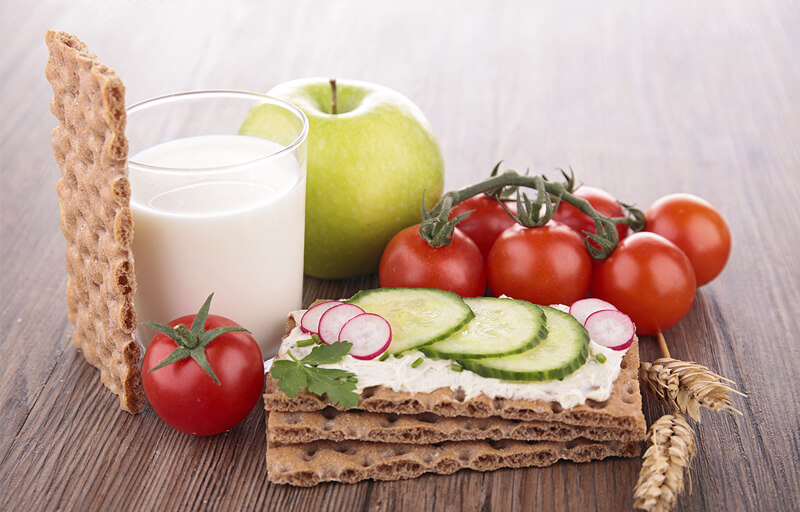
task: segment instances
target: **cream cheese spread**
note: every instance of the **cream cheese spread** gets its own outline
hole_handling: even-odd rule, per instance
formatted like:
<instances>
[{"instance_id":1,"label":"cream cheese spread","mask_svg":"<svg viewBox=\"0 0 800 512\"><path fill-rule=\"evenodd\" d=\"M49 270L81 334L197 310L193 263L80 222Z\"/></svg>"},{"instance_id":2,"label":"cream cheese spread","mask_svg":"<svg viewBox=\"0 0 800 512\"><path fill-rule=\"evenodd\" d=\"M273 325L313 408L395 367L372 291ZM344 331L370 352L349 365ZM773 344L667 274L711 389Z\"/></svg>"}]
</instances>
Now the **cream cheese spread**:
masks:
<instances>
[{"instance_id":1,"label":"cream cheese spread","mask_svg":"<svg viewBox=\"0 0 800 512\"><path fill-rule=\"evenodd\" d=\"M561 380L534 382L518 382L484 377L465 369L459 372L451 370L452 361L432 359L415 350L406 352L400 357L391 356L380 362L378 358L370 360L360 360L347 355L340 362L319 366L326 368L338 368L354 373L357 377L356 391L360 393L366 388L380 385L398 391L415 393L430 392L438 388L447 387L455 391L461 389L468 400L483 393L491 398L499 398L556 401L565 410L584 403L589 399L600 402L607 400L611 394L614 383L620 372L622 358L627 350L619 351L604 347L590 340L587 362L574 372ZM298 347L296 342L309 339L309 335L302 332L299 326L303 310L290 313L297 325L282 342L279 352L280 358L285 358L289 350L298 359L310 353L314 346ZM421 356L424 362L415 368L411 365ZM595 358L599 354L605 355L606 361L602 364ZM568 307L554 304L553 307L568 313Z\"/></svg>"}]
</instances>

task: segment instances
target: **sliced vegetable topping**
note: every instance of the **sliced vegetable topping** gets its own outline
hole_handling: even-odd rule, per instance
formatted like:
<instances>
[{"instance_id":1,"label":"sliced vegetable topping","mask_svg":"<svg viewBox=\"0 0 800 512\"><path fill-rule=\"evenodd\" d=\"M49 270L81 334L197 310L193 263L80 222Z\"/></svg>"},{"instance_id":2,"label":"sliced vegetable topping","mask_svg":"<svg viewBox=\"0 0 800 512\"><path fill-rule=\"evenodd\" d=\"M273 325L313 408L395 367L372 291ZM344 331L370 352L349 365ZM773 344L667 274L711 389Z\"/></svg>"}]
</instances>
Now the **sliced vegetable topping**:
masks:
<instances>
[{"instance_id":1,"label":"sliced vegetable topping","mask_svg":"<svg viewBox=\"0 0 800 512\"><path fill-rule=\"evenodd\" d=\"M587 317L595 312L605 310L617 310L617 308L612 304L603 300L595 298L586 298L574 302L570 307L569 312L574 317L584 326Z\"/></svg>"},{"instance_id":2,"label":"sliced vegetable topping","mask_svg":"<svg viewBox=\"0 0 800 512\"><path fill-rule=\"evenodd\" d=\"M339 334L339 341L347 341L353 344L349 354L355 358L365 360L373 359L385 353L392 341L392 331L388 322L381 316L371 313L363 313L352 318L345 323Z\"/></svg>"},{"instance_id":3,"label":"sliced vegetable topping","mask_svg":"<svg viewBox=\"0 0 800 512\"><path fill-rule=\"evenodd\" d=\"M300 324L301 330L306 333L319 333L319 324L321 316L327 311L335 306L343 304L343 302L337 301L327 301L311 307L302 316Z\"/></svg>"},{"instance_id":4,"label":"sliced vegetable topping","mask_svg":"<svg viewBox=\"0 0 800 512\"><path fill-rule=\"evenodd\" d=\"M605 347L611 348L615 350L626 350L632 343L635 330L634 325L630 318L620 311L603 310L591 314L586 320L585 327L593 341Z\"/></svg>"},{"instance_id":5,"label":"sliced vegetable topping","mask_svg":"<svg viewBox=\"0 0 800 512\"><path fill-rule=\"evenodd\" d=\"M367 312L378 314L388 321L392 330L392 339L388 352L396 354L409 349L430 344L445 338L461 328L475 316L467 304L456 293L435 289L407 288L381 288L358 292L348 303L358 306Z\"/></svg>"},{"instance_id":6,"label":"sliced vegetable topping","mask_svg":"<svg viewBox=\"0 0 800 512\"><path fill-rule=\"evenodd\" d=\"M319 335L323 342L327 344L335 342L339 339L339 333L346 322L358 315L364 313L364 310L357 306L342 303L334 306L323 313L319 321Z\"/></svg>"},{"instance_id":7,"label":"sliced vegetable topping","mask_svg":"<svg viewBox=\"0 0 800 512\"><path fill-rule=\"evenodd\" d=\"M587 361L589 337L586 331L575 318L568 314L548 306L540 306L547 320L547 337L534 348L525 352L498 358L476 359L459 359L460 363L466 368L482 376L509 380L536 381L560 379L572 373Z\"/></svg>"},{"instance_id":8,"label":"sliced vegetable topping","mask_svg":"<svg viewBox=\"0 0 800 512\"><path fill-rule=\"evenodd\" d=\"M475 359L504 356L523 352L536 346L547 334L545 315L539 307L526 301L502 298L479 297L481 298L465 298L464 302L471 308L476 316L465 327L443 340L426 346L421 349L429 357L444 359L455 359L466 358Z\"/></svg>"}]
</instances>

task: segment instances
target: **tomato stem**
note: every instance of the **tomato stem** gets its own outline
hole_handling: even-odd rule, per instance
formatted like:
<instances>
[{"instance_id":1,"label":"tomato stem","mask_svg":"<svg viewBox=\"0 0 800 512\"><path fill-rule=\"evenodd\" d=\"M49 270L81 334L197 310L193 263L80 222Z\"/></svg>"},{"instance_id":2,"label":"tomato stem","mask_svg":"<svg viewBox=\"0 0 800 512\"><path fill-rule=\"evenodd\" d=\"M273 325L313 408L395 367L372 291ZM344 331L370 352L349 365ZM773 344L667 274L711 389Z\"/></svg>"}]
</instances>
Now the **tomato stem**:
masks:
<instances>
[{"instance_id":1,"label":"tomato stem","mask_svg":"<svg viewBox=\"0 0 800 512\"><path fill-rule=\"evenodd\" d=\"M619 241L616 224L626 224L635 231L644 229L644 214L639 210L623 203L620 204L629 212L629 216L609 218L598 213L587 200L573 194L575 187L575 178L571 168L569 174L561 170L565 182L550 182L545 175L527 176L510 170L498 175L499 162L490 177L483 181L463 188L445 193L436 205L430 210L425 209L423 196L423 220L419 229L420 235L433 247L440 247L451 242L455 225L472 212L466 213L453 219L449 219L451 209L456 205L478 194L485 193L499 201L509 215L518 223L527 227L536 227L545 225L553 216L562 201L569 203L594 221L597 234L584 232L586 249L594 259L601 260L607 258L616 247ZM516 189L517 214L512 213L500 200L504 195L503 190ZM531 189L536 192L535 199L530 199L526 193L519 191L520 187Z\"/></svg>"},{"instance_id":2,"label":"tomato stem","mask_svg":"<svg viewBox=\"0 0 800 512\"><path fill-rule=\"evenodd\" d=\"M176 349L157 365L150 370L151 372L173 363L191 357L218 385L222 385L206 357L205 350L208 344L219 336L228 332L241 331L249 332L242 327L230 326L221 327L207 331L205 329L205 325L208 315L213 293L208 296L192 323L191 329L187 329L186 325L180 324L174 327L167 325L150 322L142 322L143 324L154 328L171 338L177 345Z\"/></svg>"}]
</instances>

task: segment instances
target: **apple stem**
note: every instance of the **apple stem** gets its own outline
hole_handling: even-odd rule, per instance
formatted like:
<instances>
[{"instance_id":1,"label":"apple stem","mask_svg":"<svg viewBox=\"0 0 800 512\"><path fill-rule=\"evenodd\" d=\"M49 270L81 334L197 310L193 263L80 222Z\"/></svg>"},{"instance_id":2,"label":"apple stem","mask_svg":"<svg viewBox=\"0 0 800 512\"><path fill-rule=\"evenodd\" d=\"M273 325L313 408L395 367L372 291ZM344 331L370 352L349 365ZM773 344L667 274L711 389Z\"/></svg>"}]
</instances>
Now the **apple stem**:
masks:
<instances>
[{"instance_id":1,"label":"apple stem","mask_svg":"<svg viewBox=\"0 0 800 512\"><path fill-rule=\"evenodd\" d=\"M337 98L336 79L331 77L330 83L332 95L331 108L331 112L334 116L338 114L337 103Z\"/></svg>"}]
</instances>

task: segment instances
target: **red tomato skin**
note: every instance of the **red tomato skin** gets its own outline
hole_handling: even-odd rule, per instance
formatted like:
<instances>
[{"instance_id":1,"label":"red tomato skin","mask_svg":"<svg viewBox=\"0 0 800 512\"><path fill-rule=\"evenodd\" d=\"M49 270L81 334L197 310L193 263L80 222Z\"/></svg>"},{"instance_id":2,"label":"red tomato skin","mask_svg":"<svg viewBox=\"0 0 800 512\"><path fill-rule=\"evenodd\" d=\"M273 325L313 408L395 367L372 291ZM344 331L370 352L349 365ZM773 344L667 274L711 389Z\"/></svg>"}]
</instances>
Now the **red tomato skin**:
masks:
<instances>
[{"instance_id":1,"label":"red tomato skin","mask_svg":"<svg viewBox=\"0 0 800 512\"><path fill-rule=\"evenodd\" d=\"M484 259L477 245L466 235L456 227L450 244L437 248L432 247L418 234L419 224L404 229L392 238L383 253L379 267L379 279L381 287L410 287L433 288L452 291L463 297L483 296L486 288L486 271Z\"/></svg>"},{"instance_id":2,"label":"red tomato skin","mask_svg":"<svg viewBox=\"0 0 800 512\"><path fill-rule=\"evenodd\" d=\"M597 212L607 217L622 217L626 214L618 201L609 193L599 188L587 186L582 186L572 194L588 201ZM554 220L567 225L576 231L582 236L584 231L596 234L597 230L594 222L591 218L567 202L562 201L553 217ZM620 241L628 234L628 226L624 224L616 224Z\"/></svg>"},{"instance_id":3,"label":"red tomato skin","mask_svg":"<svg viewBox=\"0 0 800 512\"><path fill-rule=\"evenodd\" d=\"M478 194L456 205L451 211L450 219L472 210L475 210L458 224L458 228L475 242L485 259L486 258L494 242L503 231L517 222L505 211L498 201L484 194ZM506 206L511 212L516 213L516 206L514 202L506 201Z\"/></svg>"},{"instance_id":4,"label":"red tomato skin","mask_svg":"<svg viewBox=\"0 0 800 512\"><path fill-rule=\"evenodd\" d=\"M495 296L505 295L537 304L569 304L587 295L591 282L591 259L580 236L567 226L553 222L541 227L527 228L517 224L506 230L500 235L491 249L487 263L489 286Z\"/></svg>"},{"instance_id":5,"label":"red tomato skin","mask_svg":"<svg viewBox=\"0 0 800 512\"><path fill-rule=\"evenodd\" d=\"M678 193L664 196L653 203L645 212L646 222L646 230L660 235L677 245L688 257L695 272L698 287L708 283L719 275L727 263L731 249L731 236L729 228L723 217L710 203L699 197L690 194Z\"/></svg>"},{"instance_id":6,"label":"red tomato skin","mask_svg":"<svg viewBox=\"0 0 800 512\"><path fill-rule=\"evenodd\" d=\"M206 346L206 357L221 383L219 386L192 358L183 359L152 372L148 370L156 366L178 347L170 337L160 333L155 336L146 350L142 365L144 390L151 406L166 423L177 430L189 434L203 436L218 434L236 426L250 413L262 394L264 379L263 359L259 346L248 332L232 332L221 335ZM240 326L229 319L216 315L209 315L205 325L206 330L227 326ZM173 327L182 324L190 328L195 315L187 315L168 323Z\"/></svg>"},{"instance_id":7,"label":"red tomato skin","mask_svg":"<svg viewBox=\"0 0 800 512\"><path fill-rule=\"evenodd\" d=\"M636 332L640 335L655 334L676 324L690 311L695 297L696 287L694 272L687 256L676 246L664 238L653 233L642 232L633 234L621 241L611 256L597 264L592 282L592 296L611 302L621 311L630 316L636 326Z\"/></svg>"}]
</instances>

